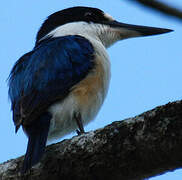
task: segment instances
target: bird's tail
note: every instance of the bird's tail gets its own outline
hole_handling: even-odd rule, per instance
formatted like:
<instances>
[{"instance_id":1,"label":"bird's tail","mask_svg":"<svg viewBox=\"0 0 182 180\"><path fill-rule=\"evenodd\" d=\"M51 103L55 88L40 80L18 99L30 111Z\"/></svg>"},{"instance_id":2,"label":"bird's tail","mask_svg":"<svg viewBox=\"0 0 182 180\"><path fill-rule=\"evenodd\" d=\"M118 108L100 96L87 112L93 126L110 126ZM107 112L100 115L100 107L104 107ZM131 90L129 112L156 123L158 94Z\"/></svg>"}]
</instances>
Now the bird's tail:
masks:
<instances>
[{"instance_id":1,"label":"bird's tail","mask_svg":"<svg viewBox=\"0 0 182 180\"><path fill-rule=\"evenodd\" d=\"M37 119L33 122L32 121L31 126L26 127L25 130L28 136L28 144L27 149L24 160L23 165L21 172L23 174L34 165L39 162L45 150L48 134L50 123L51 115L48 113L44 113Z\"/></svg>"}]
</instances>

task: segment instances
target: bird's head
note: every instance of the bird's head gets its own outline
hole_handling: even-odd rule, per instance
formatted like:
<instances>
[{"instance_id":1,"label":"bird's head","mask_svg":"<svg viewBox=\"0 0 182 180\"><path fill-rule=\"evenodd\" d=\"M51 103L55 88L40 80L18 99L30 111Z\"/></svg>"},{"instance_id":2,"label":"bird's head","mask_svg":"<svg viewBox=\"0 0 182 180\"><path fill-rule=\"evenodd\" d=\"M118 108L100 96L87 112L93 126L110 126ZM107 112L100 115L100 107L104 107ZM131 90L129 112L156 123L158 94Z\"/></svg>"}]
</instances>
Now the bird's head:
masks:
<instances>
[{"instance_id":1,"label":"bird's head","mask_svg":"<svg viewBox=\"0 0 182 180\"><path fill-rule=\"evenodd\" d=\"M85 36L89 38L95 38L101 41L105 47L108 47L118 40L126 39L127 38L145 36L154 35L166 33L173 30L168 29L151 27L135 25L128 24L122 23L117 21L108 14L99 9L95 8L87 7L83 7L77 6L79 7L74 7L62 10L55 13L49 16L42 25L37 35L36 42L37 43L48 37L56 37L68 35L80 35Z\"/></svg>"}]
</instances>

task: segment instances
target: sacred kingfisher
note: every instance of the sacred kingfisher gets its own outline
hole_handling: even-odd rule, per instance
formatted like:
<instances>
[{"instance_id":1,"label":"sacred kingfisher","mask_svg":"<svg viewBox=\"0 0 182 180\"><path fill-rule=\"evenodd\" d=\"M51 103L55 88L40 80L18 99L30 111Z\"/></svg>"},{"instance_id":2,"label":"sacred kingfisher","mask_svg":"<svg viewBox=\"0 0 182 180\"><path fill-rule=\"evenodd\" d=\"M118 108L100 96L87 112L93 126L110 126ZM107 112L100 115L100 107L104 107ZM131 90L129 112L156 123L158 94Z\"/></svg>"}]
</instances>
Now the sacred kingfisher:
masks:
<instances>
[{"instance_id":1,"label":"sacred kingfisher","mask_svg":"<svg viewBox=\"0 0 182 180\"><path fill-rule=\"evenodd\" d=\"M17 131L21 125L28 138L28 142L27 149L22 169L23 174L34 165L39 162L44 152L47 141L64 136L66 134L76 130L78 134L84 133L84 126L94 119L103 103L108 90L110 78L110 61L106 49L117 41L128 38L155 35L169 32L173 30L167 29L126 24L117 21L108 14L97 8L85 7L73 7L56 12L51 15L45 20L37 34L35 46L33 50L23 55L15 64L11 71L9 78L9 96L12 104L13 120Z\"/></svg>"}]
</instances>

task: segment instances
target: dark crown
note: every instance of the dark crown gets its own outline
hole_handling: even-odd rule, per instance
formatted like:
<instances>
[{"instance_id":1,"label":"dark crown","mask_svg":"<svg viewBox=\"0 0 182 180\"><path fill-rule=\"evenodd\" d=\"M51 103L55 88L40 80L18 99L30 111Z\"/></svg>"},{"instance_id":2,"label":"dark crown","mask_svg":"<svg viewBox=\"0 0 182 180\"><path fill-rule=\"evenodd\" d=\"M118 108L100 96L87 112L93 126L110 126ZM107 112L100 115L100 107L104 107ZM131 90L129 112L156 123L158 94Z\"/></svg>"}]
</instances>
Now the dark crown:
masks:
<instances>
[{"instance_id":1,"label":"dark crown","mask_svg":"<svg viewBox=\"0 0 182 180\"><path fill-rule=\"evenodd\" d=\"M36 43L43 37L53 30L59 26L66 24L66 23L75 22L81 21L98 23L103 21L107 21L108 19L104 16L104 12L99 9L95 8L88 7L84 7L78 6L80 7L74 7L62 10L55 13L49 16L42 25L40 29L37 34L36 41Z\"/></svg>"}]
</instances>

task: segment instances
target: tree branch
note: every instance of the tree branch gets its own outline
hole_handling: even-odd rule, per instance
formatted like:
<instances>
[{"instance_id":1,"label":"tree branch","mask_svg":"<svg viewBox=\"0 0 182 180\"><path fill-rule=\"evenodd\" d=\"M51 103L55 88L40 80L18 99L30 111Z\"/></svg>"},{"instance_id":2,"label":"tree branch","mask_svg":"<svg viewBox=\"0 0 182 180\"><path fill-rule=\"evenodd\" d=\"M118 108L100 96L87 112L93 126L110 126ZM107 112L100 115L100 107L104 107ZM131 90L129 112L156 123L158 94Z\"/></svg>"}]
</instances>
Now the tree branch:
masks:
<instances>
[{"instance_id":1,"label":"tree branch","mask_svg":"<svg viewBox=\"0 0 182 180\"><path fill-rule=\"evenodd\" d=\"M156 0L136 0L133 2L138 2L138 3L153 9L158 11L166 15L169 15L179 19L182 20L182 10L172 7L164 3L160 2Z\"/></svg>"},{"instance_id":2,"label":"tree branch","mask_svg":"<svg viewBox=\"0 0 182 180\"><path fill-rule=\"evenodd\" d=\"M178 101L161 106L133 118L126 119L122 121L118 121L98 130L89 132L80 136L76 136L71 139L62 141L62 142L48 146L45 155L40 163L32 168L30 172L24 177L20 178L19 171L22 164L23 157L8 161L0 165L0 180L17 180L21 179L46 180L52 179L57 180L70 180L68 179L80 180L84 179L91 180L113 179L117 180L121 179L130 180L139 180L156 175L182 167L182 101Z\"/></svg>"}]
</instances>

